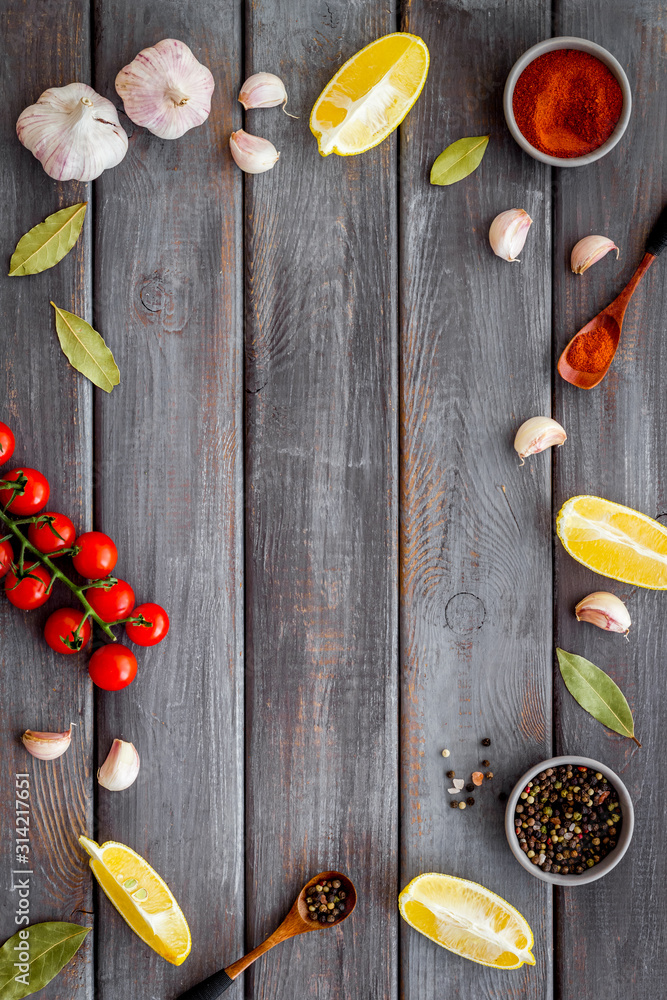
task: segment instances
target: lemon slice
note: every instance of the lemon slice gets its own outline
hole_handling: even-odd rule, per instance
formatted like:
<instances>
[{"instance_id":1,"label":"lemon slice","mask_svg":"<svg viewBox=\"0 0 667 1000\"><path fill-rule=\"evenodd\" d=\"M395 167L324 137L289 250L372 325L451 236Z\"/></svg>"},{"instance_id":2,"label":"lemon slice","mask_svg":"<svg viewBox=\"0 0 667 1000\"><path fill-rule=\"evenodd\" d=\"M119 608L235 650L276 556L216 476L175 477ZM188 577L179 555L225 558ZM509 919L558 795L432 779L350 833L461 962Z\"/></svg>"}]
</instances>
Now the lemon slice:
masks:
<instances>
[{"instance_id":1,"label":"lemon slice","mask_svg":"<svg viewBox=\"0 0 667 1000\"><path fill-rule=\"evenodd\" d=\"M78 840L91 857L90 866L98 882L111 902L135 933L148 945L171 964L180 965L187 957L191 948L191 938L188 925L176 900L165 882L141 856L125 845L113 842L107 842L101 845L81 835Z\"/></svg>"},{"instance_id":2,"label":"lemon slice","mask_svg":"<svg viewBox=\"0 0 667 1000\"><path fill-rule=\"evenodd\" d=\"M380 143L398 126L417 99L425 83L429 65L429 50L421 38L410 33L398 32L381 37L356 53L342 66L320 94L311 112L310 127L318 142L319 151L324 157L334 152L340 155L352 155L361 153Z\"/></svg>"},{"instance_id":3,"label":"lemon slice","mask_svg":"<svg viewBox=\"0 0 667 1000\"><path fill-rule=\"evenodd\" d=\"M508 970L517 969L526 964L535 965L535 959L531 951L534 941L532 930L522 915L503 899L480 884L444 874L426 873L412 880L399 896L399 910L404 919L415 929L451 952L484 965Z\"/></svg>"},{"instance_id":4,"label":"lemon slice","mask_svg":"<svg viewBox=\"0 0 667 1000\"><path fill-rule=\"evenodd\" d=\"M650 589L667 590L667 529L653 519L628 507L595 496L576 496L565 503L558 514L557 532L565 549L574 559L601 575L626 583Z\"/></svg>"}]
</instances>

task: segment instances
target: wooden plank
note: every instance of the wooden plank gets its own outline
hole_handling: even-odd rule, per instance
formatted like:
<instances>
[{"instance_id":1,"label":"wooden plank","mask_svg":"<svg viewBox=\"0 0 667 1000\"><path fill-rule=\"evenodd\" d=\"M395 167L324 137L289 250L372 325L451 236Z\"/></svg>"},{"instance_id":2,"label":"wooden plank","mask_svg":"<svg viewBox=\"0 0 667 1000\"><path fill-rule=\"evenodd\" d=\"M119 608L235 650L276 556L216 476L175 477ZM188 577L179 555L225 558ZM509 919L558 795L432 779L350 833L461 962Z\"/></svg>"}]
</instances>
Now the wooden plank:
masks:
<instances>
[{"instance_id":1,"label":"wooden plank","mask_svg":"<svg viewBox=\"0 0 667 1000\"><path fill-rule=\"evenodd\" d=\"M3 888L0 909L0 941L15 933L18 894L9 890L21 880L15 860L15 773L28 772L30 787L30 923L61 919L92 926L92 892L87 867L78 849L77 836L92 820L92 698L86 670L86 653L61 658L46 646L42 634L45 619L55 608L72 604L70 592L58 585L48 603L29 614L19 612L3 598L0 602L0 671L2 678L0 705L0 860ZM4 470L23 464L40 469L52 485L48 509L64 511L82 531L89 527L91 514L91 386L67 364L56 338L51 300L90 319L92 248L90 214L76 248L56 267L36 276L16 278L1 277L2 357L0 364L0 419L12 425L17 441L16 453ZM0 196L3 206L3 275L19 236L59 208L90 198L89 185L54 182L15 137L17 115L47 88L89 78L89 4L80 0L34 4L5 0L0 6L0 25L4 49L0 77L4 106L0 142ZM93 996L92 942L91 935L67 969L39 994L46 1000L85 1000ZM77 725L68 755L54 762L38 762L26 753L18 738L26 728L51 731L66 729L70 721Z\"/></svg>"},{"instance_id":2,"label":"wooden plank","mask_svg":"<svg viewBox=\"0 0 667 1000\"><path fill-rule=\"evenodd\" d=\"M667 966L664 947L664 904L661 891L667 880L667 864L662 846L661 825L667 778L659 763L662 755L662 727L667 708L663 663L666 632L664 595L618 584L583 569L556 543L556 640L561 647L582 654L610 673L623 689L634 712L641 750L629 741L608 732L578 707L564 688L556 667L555 700L558 751L585 754L604 763L620 774L635 802L636 826L629 854L612 873L585 889L557 895L558 954L557 993L564 1000L581 996L583 980L591 997L600 982L610 1000L631 996L635 1000L650 1000L665 993ZM590 169L562 171L556 186L554 300L554 361L573 333L617 295L640 260L649 229L664 203L662 165L654 150L663 148L667 129L667 110L655 82L661 73L666 21L664 5L649 1L630 6L617 1L587 10L577 3L558 0L555 32L593 39L610 50L627 70L635 102L630 126L619 146ZM667 280L662 259L648 274L629 307L618 352L611 371L600 386L588 392L577 390L555 376L555 416L564 423L570 439L555 458L555 513L569 496L585 493L606 497L665 520L667 485L667 459L665 455L665 373L661 364ZM626 601L633 621L629 642L574 620L573 605L586 594L599 589L612 591ZM609 234L622 249L619 262L609 256L580 279L570 273L567 264L573 243L588 233Z\"/></svg>"},{"instance_id":3,"label":"wooden plank","mask_svg":"<svg viewBox=\"0 0 667 1000\"><path fill-rule=\"evenodd\" d=\"M525 418L550 411L549 171L524 155L509 137L502 115L502 91L509 68L527 47L549 34L549 8L537 4L510 11L505 4L424 2L406 3L402 27L423 37L432 52L431 70L423 94L402 127L400 168L401 424L401 660L402 672L401 787L401 887L420 872L439 871L480 882L510 901L525 915L534 930L537 965L503 976L448 953L401 924L401 996L407 1000L443 994L478 1000L482 997L540 998L552 995L550 890L521 870L509 852L503 831L504 800L522 770L550 754L551 642L550 461L539 455L521 468L512 447L514 433ZM492 136L478 173L450 188L429 187L429 170L438 153L457 138L482 134ZM509 264L492 255L486 233L496 213L514 207L526 208L534 223L519 264ZM489 759L495 778L474 792L475 804L464 812L451 810L447 769L467 780L483 759ZM479 742L487 736L493 743L487 750Z\"/></svg>"},{"instance_id":4,"label":"wooden plank","mask_svg":"<svg viewBox=\"0 0 667 1000\"><path fill-rule=\"evenodd\" d=\"M290 941L263 958L247 976L247 997L396 998L397 772L397 596L395 579L397 523L395 137L360 157L321 159L308 128L308 114L320 90L347 57L396 26L392 5L302 4L261 0L246 4L247 73L268 70L284 77L297 123L277 111L247 114L247 130L269 137L282 154L273 172L246 179L247 324L246 329L246 506L247 656L246 707L247 945L255 945L279 922L308 876L331 867L350 873L360 894L358 913L343 928Z\"/></svg>"},{"instance_id":5,"label":"wooden plank","mask_svg":"<svg viewBox=\"0 0 667 1000\"><path fill-rule=\"evenodd\" d=\"M112 396L96 399L97 525L116 539L120 555L118 572L133 584L139 601L154 600L168 608L172 630L162 646L137 650L140 672L132 687L116 695L98 694L98 758L103 760L115 736L135 742L143 767L133 790L121 795L98 791L98 835L127 843L147 858L171 885L189 921L193 938L192 954L180 969L168 965L132 934L103 898L99 905L97 998L172 997L239 955L243 944L243 780L242 363L241 178L225 151L240 73L240 5L235 3L103 0L97 4L95 66L98 89L113 94L115 73L145 47L167 37L181 38L214 73L216 85L209 121L175 141L163 141L123 119L132 133L126 161L98 182L95 281L96 321L117 357L122 381Z\"/></svg>"}]
</instances>

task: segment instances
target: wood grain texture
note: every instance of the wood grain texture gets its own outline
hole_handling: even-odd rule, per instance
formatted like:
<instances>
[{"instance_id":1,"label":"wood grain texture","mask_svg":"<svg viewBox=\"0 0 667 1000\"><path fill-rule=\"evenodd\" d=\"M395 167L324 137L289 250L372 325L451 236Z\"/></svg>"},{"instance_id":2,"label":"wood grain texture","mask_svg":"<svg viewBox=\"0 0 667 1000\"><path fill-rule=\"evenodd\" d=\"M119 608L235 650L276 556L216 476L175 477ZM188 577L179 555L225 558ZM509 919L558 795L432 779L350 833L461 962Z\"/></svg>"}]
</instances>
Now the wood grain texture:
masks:
<instances>
[{"instance_id":1,"label":"wood grain texture","mask_svg":"<svg viewBox=\"0 0 667 1000\"><path fill-rule=\"evenodd\" d=\"M246 570L247 604L246 717L247 947L255 945L280 922L303 883L319 870L330 867L350 874L360 894L356 912L343 927L289 941L263 958L246 975L247 997L395 998L397 985L397 665L396 188L396 137L360 157L320 157L308 126L309 111L323 86L343 61L366 43L396 27L391 4L258 2L246 4L247 73L266 69L285 79L297 122L278 113L248 112L245 127L272 140L282 155L273 172L246 179Z\"/></svg>"},{"instance_id":2,"label":"wood grain texture","mask_svg":"<svg viewBox=\"0 0 667 1000\"><path fill-rule=\"evenodd\" d=\"M96 7L95 82L102 93L113 96L115 74L141 50L167 36L182 39L214 74L216 85L209 121L175 141L161 140L121 116L132 137L125 162L98 182L96 196L95 320L118 361L122 381L111 397L96 399L96 525L115 537L120 555L117 572L133 584L139 601L154 600L168 608L172 630L163 645L137 651L140 673L131 688L118 694L99 693L96 704L98 760L104 759L115 736L134 741L143 764L137 783L125 794L98 791L96 835L125 842L148 859L173 888L191 927L194 949L182 968L170 967L134 936L104 899L100 899L96 998L104 1000L174 997L238 955L243 945L243 783L242 360L241 179L226 150L240 74L240 6L230 2L101 2Z\"/></svg>"},{"instance_id":3,"label":"wood grain texture","mask_svg":"<svg viewBox=\"0 0 667 1000\"><path fill-rule=\"evenodd\" d=\"M521 467L512 446L515 430L527 417L550 412L550 207L548 170L520 152L505 129L501 96L507 72L523 51L548 33L548 13L540 4L414 3L405 6L403 28L424 37L433 58L423 95L402 126L400 168L401 432L401 887L420 872L439 871L478 881L505 897L525 915L534 930L537 966L505 975L453 956L401 924L401 996L409 1000L446 994L463 998L552 996L550 891L518 868L505 842L503 791L507 793L527 766L550 755L551 737L549 665L551 646L550 465L548 455L538 455ZM430 165L446 146L465 135L491 135L484 161L473 176L449 188L429 186ZM510 264L491 254L488 227L498 212L514 207L526 209L534 221L519 264ZM475 804L463 812L451 810L447 769L468 781L483 759L490 759L494 779L474 791Z\"/></svg>"},{"instance_id":4,"label":"wood grain texture","mask_svg":"<svg viewBox=\"0 0 667 1000\"><path fill-rule=\"evenodd\" d=\"M0 308L2 323L0 366L0 418L14 429L18 447L5 470L23 464L40 469L51 483L50 510L63 510L81 531L90 526L92 499L90 460L92 433L90 384L68 365L58 345L50 299L91 320L91 218L87 219L77 245L58 266L39 275L9 279L6 275L15 244L26 231L60 208L90 198L89 186L74 183L56 184L16 138L15 122L23 108L34 102L45 89L90 77L88 4L79 0L35 4L6 0L0 6L0 29L4 49L0 72L3 112L0 123L0 186L3 208ZM3 598L0 602L0 862L1 869L0 940L16 933L17 892L12 892L15 844L14 773L27 772L30 777L30 824L31 866L30 921L61 920L92 926L92 892L87 869L78 849L77 837L92 819L92 698L85 653L60 658L43 643L43 623L54 608L71 605L71 594L59 584L47 604L30 613L21 613ZM46 1000L87 1000L93 996L91 935L64 972L39 994ZM19 740L25 729L60 731L76 723L71 747L66 756L54 762L40 762L28 755Z\"/></svg>"},{"instance_id":5,"label":"wood grain texture","mask_svg":"<svg viewBox=\"0 0 667 1000\"><path fill-rule=\"evenodd\" d=\"M606 993L635 1000L651 1000L667 992L663 890L667 869L661 834L667 778L660 764L667 702L664 680L665 595L604 580L573 561L556 541L556 640L561 647L584 655L611 674L628 697L642 749L606 731L573 702L555 671L555 705L558 752L583 753L602 761L621 775L633 798L636 815L635 834L628 855L611 874L586 889L557 894L558 957L557 974L558 996L568 1000L580 995L582 981L606 984ZM664 167L660 153L667 133L667 115L661 81L667 23L664 5L655 2L609 3L602 9L558 0L555 32L590 38L607 47L625 67L633 91L634 111L625 137L609 155L587 169L561 171L556 184L554 262L554 359L574 332L617 295L641 259L647 235L665 202ZM618 352L608 375L598 388L583 392L555 378L555 417L564 424L570 440L555 456L555 513L571 495L590 492L664 519L667 511L667 460L665 454L665 372L660 360L664 349L667 274L663 257L651 269L628 307ZM586 594L599 589L613 591L626 602L633 620L629 643L574 620L573 605ZM610 256L580 279L569 271L569 255L574 242L590 233L609 234L622 249L618 263Z\"/></svg>"}]
</instances>

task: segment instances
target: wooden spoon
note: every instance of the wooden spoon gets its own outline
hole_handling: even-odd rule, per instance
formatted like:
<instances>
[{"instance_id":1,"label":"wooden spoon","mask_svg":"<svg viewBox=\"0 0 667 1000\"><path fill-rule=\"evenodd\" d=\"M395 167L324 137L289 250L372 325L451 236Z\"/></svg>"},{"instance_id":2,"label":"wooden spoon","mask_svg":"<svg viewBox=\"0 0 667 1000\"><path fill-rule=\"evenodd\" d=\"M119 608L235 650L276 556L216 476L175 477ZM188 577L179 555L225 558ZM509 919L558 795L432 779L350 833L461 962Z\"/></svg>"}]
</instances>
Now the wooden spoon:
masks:
<instances>
[{"instance_id":1,"label":"wooden spoon","mask_svg":"<svg viewBox=\"0 0 667 1000\"><path fill-rule=\"evenodd\" d=\"M590 389L597 385L605 376L612 362L618 346L625 312L631 298L639 283L648 269L667 245L667 208L664 208L648 239L645 254L639 266L624 289L614 301L587 324L572 338L561 355L557 367L559 374L567 381L580 388ZM606 331L613 343L613 349L605 367L592 372L582 371L573 366L567 357L578 338L587 337L593 332Z\"/></svg>"},{"instance_id":2,"label":"wooden spoon","mask_svg":"<svg viewBox=\"0 0 667 1000\"><path fill-rule=\"evenodd\" d=\"M182 994L177 1000L215 1000L230 987L235 978L259 957L276 945L294 936L315 930L322 930L337 927L350 916L355 907L357 898L355 887L348 877L336 871L324 871L310 879L302 889L285 919L273 933L261 944L230 966L214 974ZM313 888L319 881L337 879L343 883L346 894L346 908L342 916L333 923L322 924L309 918L308 906L305 902L307 891Z\"/></svg>"}]
</instances>

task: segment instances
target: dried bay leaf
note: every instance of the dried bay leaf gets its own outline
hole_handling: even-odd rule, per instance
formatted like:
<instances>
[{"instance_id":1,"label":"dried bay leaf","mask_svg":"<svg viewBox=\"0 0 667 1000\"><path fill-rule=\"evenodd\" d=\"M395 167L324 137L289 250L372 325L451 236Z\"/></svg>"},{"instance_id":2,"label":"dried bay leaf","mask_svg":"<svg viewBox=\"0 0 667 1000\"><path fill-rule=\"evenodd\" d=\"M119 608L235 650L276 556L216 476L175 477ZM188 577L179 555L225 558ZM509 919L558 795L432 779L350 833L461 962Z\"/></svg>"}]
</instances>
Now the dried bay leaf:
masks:
<instances>
[{"instance_id":1,"label":"dried bay leaf","mask_svg":"<svg viewBox=\"0 0 667 1000\"><path fill-rule=\"evenodd\" d=\"M72 366L105 392L111 392L114 386L120 383L120 374L112 353L99 333L92 328L88 323L73 313L61 309L51 302L56 314L56 329L62 350Z\"/></svg>"},{"instance_id":2,"label":"dried bay leaf","mask_svg":"<svg viewBox=\"0 0 667 1000\"><path fill-rule=\"evenodd\" d=\"M490 136L483 136L463 138L454 142L439 155L432 166L430 177L431 184L438 185L450 185L463 179L473 172L479 165L485 153Z\"/></svg>"},{"instance_id":3,"label":"dried bay leaf","mask_svg":"<svg viewBox=\"0 0 667 1000\"><path fill-rule=\"evenodd\" d=\"M51 215L43 222L34 227L19 240L10 262L9 276L22 276L39 273L56 265L74 246L81 232L86 210L87 203L79 203L63 209Z\"/></svg>"},{"instance_id":4,"label":"dried bay leaf","mask_svg":"<svg viewBox=\"0 0 667 1000\"><path fill-rule=\"evenodd\" d=\"M4 1000L19 1000L40 990L56 976L78 951L90 929L77 924L55 921L30 925L23 929L23 935L27 931L29 935L27 940L20 938L21 930L10 937L0 949L0 997ZM29 952L28 973L24 972L13 963L21 961L16 946ZM16 980L17 975L28 982Z\"/></svg>"},{"instance_id":5,"label":"dried bay leaf","mask_svg":"<svg viewBox=\"0 0 667 1000\"><path fill-rule=\"evenodd\" d=\"M613 680L603 671L585 658L558 648L557 653L560 671L567 688L579 705L606 727L633 740L641 746L634 734L634 722L631 710L623 693Z\"/></svg>"}]
</instances>

